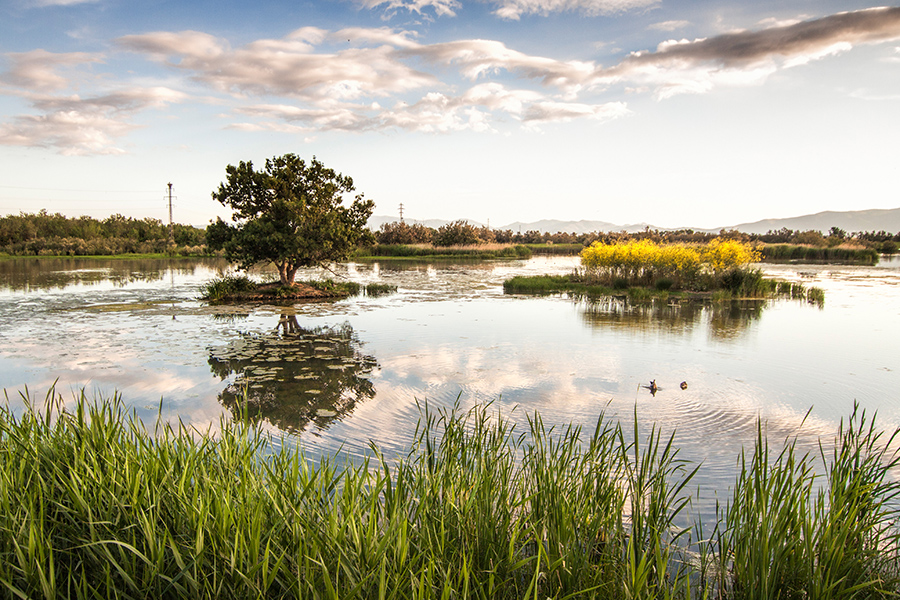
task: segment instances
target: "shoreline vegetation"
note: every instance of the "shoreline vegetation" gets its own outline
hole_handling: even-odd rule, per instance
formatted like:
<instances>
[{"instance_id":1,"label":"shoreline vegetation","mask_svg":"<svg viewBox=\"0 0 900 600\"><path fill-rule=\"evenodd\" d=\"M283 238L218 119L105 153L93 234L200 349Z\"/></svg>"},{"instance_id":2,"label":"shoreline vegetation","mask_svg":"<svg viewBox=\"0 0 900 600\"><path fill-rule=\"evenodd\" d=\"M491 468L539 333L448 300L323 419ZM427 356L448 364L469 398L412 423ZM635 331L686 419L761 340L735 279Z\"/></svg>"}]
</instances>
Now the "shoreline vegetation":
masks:
<instances>
[{"instance_id":1,"label":"shoreline vegetation","mask_svg":"<svg viewBox=\"0 0 900 600\"><path fill-rule=\"evenodd\" d=\"M384 224L374 235L375 244L367 243L356 248L354 259L413 260L417 257L438 260L453 258L489 259L500 258L526 258L532 255L576 255L595 242L610 243L647 240L660 244L705 244L714 239L731 240L751 244L765 261L830 262L857 264L877 264L880 255L894 255L900 246L900 232L847 232L833 226L826 235L817 230L801 231L782 229L764 234L750 234L728 230L712 233L690 230L646 230L639 232L544 233L536 231L517 232L475 226L463 221L454 221L436 229L417 224L398 222ZM137 257L192 257L223 256L222 252L212 252L207 244L207 229L177 223L173 223L170 241L169 226L154 218L136 219L115 214L103 220L85 216L71 218L43 210L34 214L24 213L0 217L0 259L22 256Z\"/></svg>"},{"instance_id":2,"label":"shoreline vegetation","mask_svg":"<svg viewBox=\"0 0 900 600\"><path fill-rule=\"evenodd\" d=\"M201 299L213 303L248 302L284 302L296 300L321 300L340 299L355 295L380 296L396 292L397 286L381 283L361 284L349 281L337 282L331 279L299 281L287 286L277 281L256 282L246 275L227 274L207 282L201 288Z\"/></svg>"},{"instance_id":3,"label":"shoreline vegetation","mask_svg":"<svg viewBox=\"0 0 900 600\"><path fill-rule=\"evenodd\" d=\"M692 479L699 468L680 458L674 436L667 437L655 426L645 434L600 415L594 427L546 428L539 414L529 414L524 432L490 406L433 410L420 404L419 428L406 453L396 460L385 457L375 445L360 463L336 454L311 461L286 439L266 434L247 420L222 418L214 432L199 432L185 424L160 422L148 429L118 396L88 400L83 392L68 405L51 391L42 406L28 402L19 417L8 405L0 407L0 582L9 597L34 598L154 597L163 598L568 598L830 598L894 598L900 582L899 482L890 475L900 464L894 445L900 431L884 433L857 408L815 455L801 453L794 438L770 449L763 423L758 423L755 446L740 454L735 482L716 511L715 523L691 522Z\"/></svg>"},{"instance_id":4,"label":"shoreline vegetation","mask_svg":"<svg viewBox=\"0 0 900 600\"><path fill-rule=\"evenodd\" d=\"M532 257L532 250L525 245L487 243L483 244L457 245L444 247L437 247L430 244L380 244L359 248L352 258L356 260L418 260L424 258L431 260L458 259L488 260L493 259L526 259Z\"/></svg>"},{"instance_id":5,"label":"shoreline vegetation","mask_svg":"<svg viewBox=\"0 0 900 600\"><path fill-rule=\"evenodd\" d=\"M623 296L635 301L682 299L711 299L715 301L734 299L765 298L778 295L805 299L821 307L824 303L824 291L815 287L807 288L802 284L764 278L760 269L749 268L749 264L760 261L761 253L748 244L732 240L715 239L704 245L673 244L661 245L649 240L608 243L595 242L580 253L582 267L567 275L516 276L503 282L504 292L512 294L544 294L565 293L577 296Z\"/></svg>"}]
</instances>

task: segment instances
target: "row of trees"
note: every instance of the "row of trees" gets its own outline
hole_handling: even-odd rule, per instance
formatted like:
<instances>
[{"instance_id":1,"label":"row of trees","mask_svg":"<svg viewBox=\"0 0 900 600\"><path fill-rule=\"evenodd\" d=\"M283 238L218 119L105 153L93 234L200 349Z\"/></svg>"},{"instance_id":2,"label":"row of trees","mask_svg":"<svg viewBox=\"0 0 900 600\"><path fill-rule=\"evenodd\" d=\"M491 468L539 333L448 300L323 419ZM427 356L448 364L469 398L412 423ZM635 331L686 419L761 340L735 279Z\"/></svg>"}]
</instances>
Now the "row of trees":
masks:
<instances>
[{"instance_id":1,"label":"row of trees","mask_svg":"<svg viewBox=\"0 0 900 600\"><path fill-rule=\"evenodd\" d=\"M44 209L35 214L23 213L0 217L0 251L15 255L80 255L166 252L169 235L168 226L158 219L149 218L137 219L116 214L101 220L86 216L71 218L58 213L50 214ZM177 247L199 251L205 245L205 230L188 225L174 224L174 240Z\"/></svg>"},{"instance_id":2,"label":"row of trees","mask_svg":"<svg viewBox=\"0 0 900 600\"><path fill-rule=\"evenodd\" d=\"M469 245L491 243L536 244L580 244L586 247L595 242L608 244L633 240L646 240L656 243L707 243L715 239L728 239L743 242L782 243L826 247L833 247L849 243L894 254L900 241L900 232L893 234L884 231L848 233L841 228L832 227L826 235L817 230L793 230L785 228L763 234L749 234L734 230L723 230L718 233L700 232L689 229L666 231L648 228L638 232L594 232L586 233L564 232L551 233L532 230L524 232L516 232L473 225L459 219L435 229L424 225L401 222L384 223L374 237L378 244L430 244L437 246Z\"/></svg>"}]
</instances>

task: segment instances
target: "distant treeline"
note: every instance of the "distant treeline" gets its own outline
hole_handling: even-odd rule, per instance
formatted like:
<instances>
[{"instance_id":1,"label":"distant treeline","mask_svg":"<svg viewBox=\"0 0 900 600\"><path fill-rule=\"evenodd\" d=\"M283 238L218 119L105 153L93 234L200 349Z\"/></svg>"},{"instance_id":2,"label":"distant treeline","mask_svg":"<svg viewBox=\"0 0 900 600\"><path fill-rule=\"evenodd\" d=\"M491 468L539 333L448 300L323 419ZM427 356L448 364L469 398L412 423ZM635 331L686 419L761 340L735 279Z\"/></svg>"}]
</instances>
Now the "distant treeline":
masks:
<instances>
[{"instance_id":1,"label":"distant treeline","mask_svg":"<svg viewBox=\"0 0 900 600\"><path fill-rule=\"evenodd\" d=\"M68 255L72 256L164 253L172 251L179 254L205 254L205 230L188 225L174 224L174 248L169 248L169 236L168 225L157 219L150 218L136 219L116 214L102 220L86 216L70 218L58 213L50 215L45 209L35 214L21 213L0 218L0 252L13 255Z\"/></svg>"},{"instance_id":2,"label":"distant treeline","mask_svg":"<svg viewBox=\"0 0 900 600\"><path fill-rule=\"evenodd\" d=\"M689 229L668 231L647 228L643 231L630 233L624 231L612 232L569 233L565 232L549 233L536 231L516 232L475 226L463 221L454 221L436 229L419 224L400 222L384 223L375 235L378 244L393 245L429 244L439 247L493 243L512 244L577 244L588 246L596 241L606 243L625 242L633 240L648 240L658 243L707 243L713 239L722 238L752 243L805 245L823 248L833 248L839 246L854 246L888 254L896 253L900 241L900 232L893 234L885 231L848 233L837 227L832 227L827 235L817 230L797 231L785 228L763 234L749 234L733 230L723 230L718 233L699 232Z\"/></svg>"},{"instance_id":3,"label":"distant treeline","mask_svg":"<svg viewBox=\"0 0 900 600\"><path fill-rule=\"evenodd\" d=\"M554 247L568 245L564 253L578 253L578 245L585 247L596 241L607 243L648 240L658 243L708 243L711 239L722 238L761 244L785 244L824 248L848 247L890 254L897 253L900 235L884 231L850 233L833 226L827 234L814 230L801 231L784 228L764 234L748 234L733 230L712 233L683 229L670 231L653 229L630 233L624 231L579 233L571 232L546 233L534 230L519 232L472 225L460 219L437 228L402 222L385 223L375 234L376 243L386 246L424 244L436 247L469 246L484 244L515 244L544 245L544 248L532 248L535 252L553 253ZM149 218L137 219L116 214L102 220L86 216L72 218L42 210L33 214L23 213L0 217L0 253L15 255L99 255L164 253L171 251L184 255L206 254L205 229L174 223L174 250L168 247L168 226L158 219Z\"/></svg>"}]
</instances>

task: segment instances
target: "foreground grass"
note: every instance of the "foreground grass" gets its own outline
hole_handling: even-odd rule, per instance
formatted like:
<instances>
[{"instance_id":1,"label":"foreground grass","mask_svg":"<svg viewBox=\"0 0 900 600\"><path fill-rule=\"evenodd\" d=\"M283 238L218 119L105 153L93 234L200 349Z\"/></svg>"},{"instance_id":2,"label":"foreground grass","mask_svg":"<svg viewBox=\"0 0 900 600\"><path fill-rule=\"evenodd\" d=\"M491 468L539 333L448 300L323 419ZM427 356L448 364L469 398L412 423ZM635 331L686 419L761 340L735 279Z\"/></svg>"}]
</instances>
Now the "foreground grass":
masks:
<instances>
[{"instance_id":1,"label":"foreground grass","mask_svg":"<svg viewBox=\"0 0 900 600\"><path fill-rule=\"evenodd\" d=\"M370 459L360 465L346 465L336 456L312 464L297 450L262 435L247 423L222 420L215 435L203 435L183 425L159 424L150 432L115 398L90 402L82 395L68 412L57 398L16 418L8 408L0 409L0 584L6 598L685 598L696 597L753 598L888 598L897 590L897 512L887 504L899 491L887 476L898 460L883 450L881 435L856 413L842 430L819 496L814 495L811 463L790 445L772 462L762 428L752 459L744 459L734 495L712 537L699 545L698 560L684 560L688 533L673 526L688 506L687 487L695 471L679 459L672 440L655 429L642 438L601 416L591 433L574 426L552 431L534 414L525 433L516 432L510 422L481 408L432 412L425 406L410 452L400 461L387 461L373 445Z\"/></svg>"}]
</instances>

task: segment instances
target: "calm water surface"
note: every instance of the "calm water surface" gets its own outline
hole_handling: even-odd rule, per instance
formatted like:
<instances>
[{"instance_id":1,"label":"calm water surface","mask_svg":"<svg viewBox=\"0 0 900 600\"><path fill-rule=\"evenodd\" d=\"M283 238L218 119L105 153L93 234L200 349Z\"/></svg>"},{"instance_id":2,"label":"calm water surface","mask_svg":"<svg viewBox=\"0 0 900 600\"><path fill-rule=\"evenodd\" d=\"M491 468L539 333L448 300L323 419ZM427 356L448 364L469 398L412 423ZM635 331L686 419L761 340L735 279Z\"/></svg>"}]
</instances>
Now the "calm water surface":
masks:
<instances>
[{"instance_id":1,"label":"calm water surface","mask_svg":"<svg viewBox=\"0 0 900 600\"><path fill-rule=\"evenodd\" d=\"M766 274L825 289L825 308L788 300L720 305L631 306L615 301L591 303L560 297L504 296L501 281L517 274L567 273L577 265L577 258L555 257L521 261L466 263L359 263L338 267L340 275L361 283L382 282L399 286L396 295L287 306L209 306L197 299L199 286L226 266L217 261L88 261L73 259L0 261L0 383L17 410L21 393L42 399L52 385L67 398L86 388L89 396L118 393L146 419L181 419L200 428L215 428L246 389L255 414L272 430L287 432L312 454L346 451L355 456L365 454L370 439L388 453L404 452L415 428L421 401L438 407L489 402L523 426L528 413L539 410L546 423L594 425L602 410L631 427L635 413L643 430L654 424L675 435L683 457L703 464L697 478L704 507L732 484L741 447L752 448L757 418L762 416L773 439L796 435L811 449L820 435L829 439L856 402L877 413L882 428L900 427L900 261L884 261L877 267L763 265ZM653 378L661 388L654 397L642 386Z\"/></svg>"}]
</instances>

